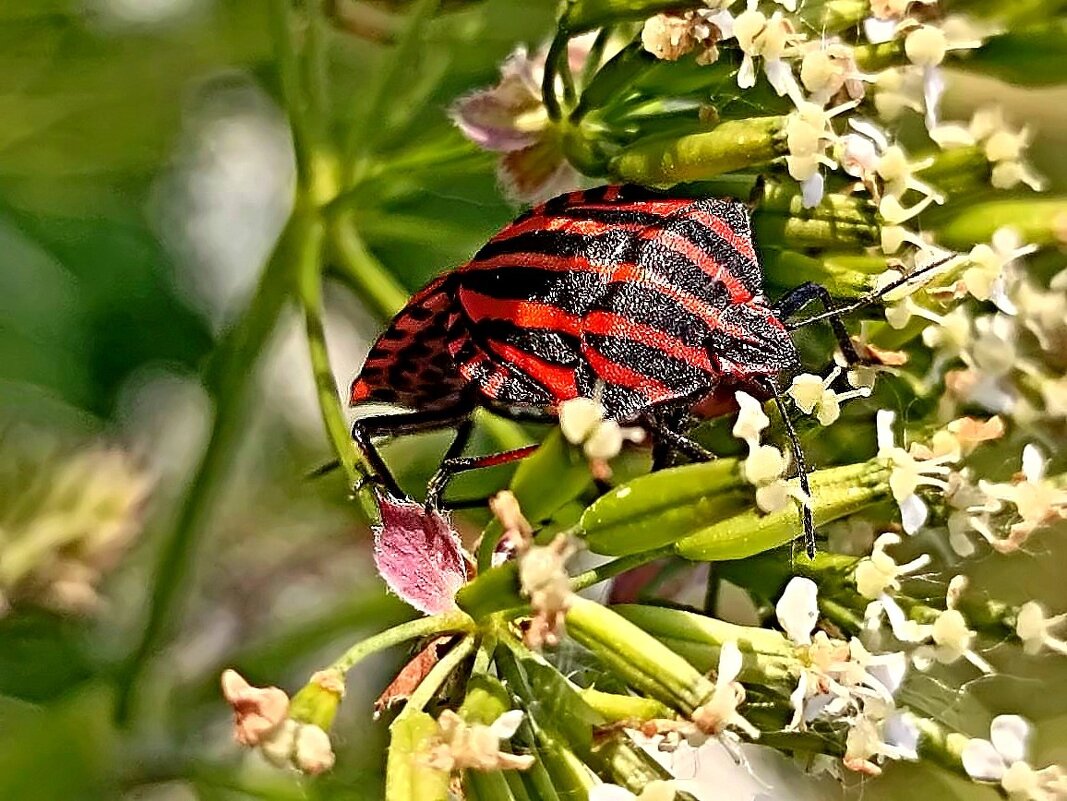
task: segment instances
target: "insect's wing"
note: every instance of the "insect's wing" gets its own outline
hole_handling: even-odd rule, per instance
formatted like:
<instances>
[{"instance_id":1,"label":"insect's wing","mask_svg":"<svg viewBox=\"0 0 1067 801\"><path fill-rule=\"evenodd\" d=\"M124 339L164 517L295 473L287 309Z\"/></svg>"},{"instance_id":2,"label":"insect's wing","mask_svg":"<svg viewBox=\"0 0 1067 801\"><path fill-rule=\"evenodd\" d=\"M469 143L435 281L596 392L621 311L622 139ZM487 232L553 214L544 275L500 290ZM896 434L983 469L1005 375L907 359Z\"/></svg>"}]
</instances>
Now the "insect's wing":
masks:
<instances>
[{"instance_id":1,"label":"insect's wing","mask_svg":"<svg viewBox=\"0 0 1067 801\"><path fill-rule=\"evenodd\" d=\"M687 207L638 232L632 251L616 263L605 291L588 310L583 321L582 343L584 364L610 412L619 419L629 419L648 407L708 391L720 377L719 366L705 345L719 315L732 301L727 285L712 278L700 241L695 241Z\"/></svg>"},{"instance_id":2,"label":"insect's wing","mask_svg":"<svg viewBox=\"0 0 1067 801\"><path fill-rule=\"evenodd\" d=\"M373 345L361 371L351 387L350 400L352 405L368 402L390 403L421 410L448 408L460 403L468 382L457 369L449 349L457 338L462 339L462 331L455 330L459 315L455 308L453 282L449 274L436 279L413 296Z\"/></svg>"},{"instance_id":3,"label":"insect's wing","mask_svg":"<svg viewBox=\"0 0 1067 801\"><path fill-rule=\"evenodd\" d=\"M469 263L457 270L457 297L471 342L469 347L491 365L508 368L509 376L505 380L474 356L480 386L488 397L498 400L500 383L527 405L545 406L592 392L594 380L586 366L583 353L582 326L587 309L605 292L608 279L619 260L634 259L640 232L687 205L690 201L666 198L636 187L604 187L557 197L532 209L499 232Z\"/></svg>"},{"instance_id":4,"label":"insect's wing","mask_svg":"<svg viewBox=\"0 0 1067 801\"><path fill-rule=\"evenodd\" d=\"M701 268L715 282L720 282L726 286L733 303L745 303L755 298L761 298L763 291L763 276L753 238L750 215L747 206L737 201L713 198L699 200L677 216L673 224L684 230L703 255Z\"/></svg>"}]
</instances>

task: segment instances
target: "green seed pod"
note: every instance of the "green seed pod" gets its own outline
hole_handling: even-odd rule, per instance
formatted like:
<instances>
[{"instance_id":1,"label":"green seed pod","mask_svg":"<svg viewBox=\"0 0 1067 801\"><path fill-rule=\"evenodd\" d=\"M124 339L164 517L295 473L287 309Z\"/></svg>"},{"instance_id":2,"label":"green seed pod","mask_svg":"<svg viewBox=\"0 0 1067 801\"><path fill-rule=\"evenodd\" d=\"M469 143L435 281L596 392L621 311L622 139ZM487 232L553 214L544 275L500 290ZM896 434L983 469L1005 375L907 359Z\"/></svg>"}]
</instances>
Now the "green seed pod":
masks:
<instances>
[{"instance_id":1,"label":"green seed pod","mask_svg":"<svg viewBox=\"0 0 1067 801\"><path fill-rule=\"evenodd\" d=\"M720 649L725 642L735 642L742 654L743 662L740 680L779 688L788 693L795 685L800 666L796 658L794 647L781 633L762 628L736 625L703 615L680 610L634 604L614 606L613 610L685 658L700 671L710 672L718 663Z\"/></svg>"},{"instance_id":2,"label":"green seed pod","mask_svg":"<svg viewBox=\"0 0 1067 801\"><path fill-rule=\"evenodd\" d=\"M568 635L594 653L613 672L633 688L663 703L687 716L709 699L715 689L712 683L683 658L637 626L616 613L592 601L580 597L575 599L565 618Z\"/></svg>"},{"instance_id":3,"label":"green seed pod","mask_svg":"<svg viewBox=\"0 0 1067 801\"><path fill-rule=\"evenodd\" d=\"M785 154L784 115L723 122L712 131L675 138L644 140L627 148L611 162L610 173L616 180L656 186L670 186L679 182L705 180L721 174L768 162Z\"/></svg>"},{"instance_id":4,"label":"green seed pod","mask_svg":"<svg viewBox=\"0 0 1067 801\"><path fill-rule=\"evenodd\" d=\"M677 556L696 561L713 561L741 559L784 544L798 537L802 529L798 505L791 503L788 508L767 515L753 509L716 523L675 543L673 551ZM883 461L872 461L817 471L810 474L811 508L816 526L854 513L889 496L889 468Z\"/></svg>"},{"instance_id":5,"label":"green seed pod","mask_svg":"<svg viewBox=\"0 0 1067 801\"><path fill-rule=\"evenodd\" d=\"M601 497L584 512L579 523L580 532L592 551L609 555L626 555L652 549L675 541L748 507L751 503L751 487L742 479L737 459L720 459L715 461L667 469L639 477Z\"/></svg>"},{"instance_id":6,"label":"green seed pod","mask_svg":"<svg viewBox=\"0 0 1067 801\"><path fill-rule=\"evenodd\" d=\"M583 700L609 723L650 720L660 718L669 718L673 716L673 711L657 700L630 695L623 695L600 691L591 687L582 689L580 693Z\"/></svg>"}]
</instances>

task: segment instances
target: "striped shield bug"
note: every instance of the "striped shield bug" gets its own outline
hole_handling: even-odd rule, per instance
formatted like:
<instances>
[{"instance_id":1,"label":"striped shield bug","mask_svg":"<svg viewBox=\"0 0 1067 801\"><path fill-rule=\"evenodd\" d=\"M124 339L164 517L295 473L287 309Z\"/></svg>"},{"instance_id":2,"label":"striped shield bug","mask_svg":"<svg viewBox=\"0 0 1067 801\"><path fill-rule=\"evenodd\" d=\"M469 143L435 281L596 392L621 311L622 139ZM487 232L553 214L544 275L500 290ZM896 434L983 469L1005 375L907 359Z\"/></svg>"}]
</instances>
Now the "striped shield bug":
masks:
<instances>
[{"instance_id":1,"label":"striped shield bug","mask_svg":"<svg viewBox=\"0 0 1067 801\"><path fill-rule=\"evenodd\" d=\"M773 304L766 298L746 204L730 200L673 198L634 186L607 186L559 196L528 211L495 235L469 262L439 277L415 294L374 344L351 390L351 405L375 402L399 405L409 411L365 417L354 424L353 435L381 484L398 498L404 496L374 445L374 437L454 427L458 433L427 489L427 505L437 505L448 480L457 472L522 459L536 446L485 456L463 456L477 406L517 420L552 421L559 404L575 397L597 397L610 419L644 428L653 437L655 466L665 464L674 451L702 461L714 456L685 434L695 412L727 408L738 388L779 405L803 490L807 491L807 467L782 399L782 390L800 370L800 358L789 331L815 320L829 320L847 360L858 359L839 316L874 300L903 281L846 307L835 308L825 287L803 283ZM811 302L822 302L826 312L788 325L788 321ZM808 552L814 553L814 526L806 507L802 518Z\"/></svg>"}]
</instances>

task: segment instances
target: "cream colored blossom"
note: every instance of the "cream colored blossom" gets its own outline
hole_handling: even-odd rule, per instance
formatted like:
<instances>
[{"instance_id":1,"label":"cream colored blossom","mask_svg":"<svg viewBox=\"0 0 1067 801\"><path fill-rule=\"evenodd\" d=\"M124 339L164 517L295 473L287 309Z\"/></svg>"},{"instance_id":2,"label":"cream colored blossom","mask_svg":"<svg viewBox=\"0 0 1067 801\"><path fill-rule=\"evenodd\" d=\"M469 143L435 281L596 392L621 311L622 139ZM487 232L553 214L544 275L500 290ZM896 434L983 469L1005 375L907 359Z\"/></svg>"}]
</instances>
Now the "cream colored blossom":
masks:
<instances>
[{"instance_id":1,"label":"cream colored blossom","mask_svg":"<svg viewBox=\"0 0 1067 801\"><path fill-rule=\"evenodd\" d=\"M534 764L535 758L531 755L518 755L502 750L502 741L510 739L517 730L523 718L522 710L513 710L503 713L490 725L467 722L452 710L445 710L438 718L437 742L431 750L427 760L430 767L447 772L474 770L483 772L501 770L526 770Z\"/></svg>"},{"instance_id":2,"label":"cream colored blossom","mask_svg":"<svg viewBox=\"0 0 1067 801\"><path fill-rule=\"evenodd\" d=\"M870 389L865 387L838 393L831 389L832 382L842 373L841 367L834 367L825 379L806 373L796 376L787 392L793 399L798 408L806 414L814 414L822 426L832 425L840 416L841 401L859 397L866 397L870 395Z\"/></svg>"},{"instance_id":3,"label":"cream colored blossom","mask_svg":"<svg viewBox=\"0 0 1067 801\"><path fill-rule=\"evenodd\" d=\"M535 648L558 643L558 635L565 613L572 603L573 595L570 585L570 577L565 568L566 561L573 555L574 549L566 536L560 535L548 546L532 546L519 556L519 581L523 595L529 598L533 614L526 632L527 643Z\"/></svg>"}]
</instances>

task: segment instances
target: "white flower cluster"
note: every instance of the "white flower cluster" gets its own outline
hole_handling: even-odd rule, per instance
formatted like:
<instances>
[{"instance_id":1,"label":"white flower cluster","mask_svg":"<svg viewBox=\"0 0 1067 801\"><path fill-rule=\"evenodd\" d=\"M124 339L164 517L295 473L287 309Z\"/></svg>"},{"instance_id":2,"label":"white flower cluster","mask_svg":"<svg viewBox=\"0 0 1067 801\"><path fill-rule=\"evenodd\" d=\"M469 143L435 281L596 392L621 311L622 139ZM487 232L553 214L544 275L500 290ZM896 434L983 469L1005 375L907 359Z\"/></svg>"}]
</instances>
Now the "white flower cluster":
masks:
<instances>
[{"instance_id":1,"label":"white flower cluster","mask_svg":"<svg viewBox=\"0 0 1067 801\"><path fill-rule=\"evenodd\" d=\"M794 713L787 730L804 730L816 720L848 724L844 762L846 769L876 776L881 770L878 764L882 759L917 759L916 748L917 736L905 713L896 708L894 697L907 672L907 658L902 652L872 654L856 637L848 641L832 638L823 631L813 633L819 615L817 586L812 580L795 576L787 585L775 607L777 621L795 645L804 667L791 697Z\"/></svg>"},{"instance_id":2,"label":"white flower cluster","mask_svg":"<svg viewBox=\"0 0 1067 801\"><path fill-rule=\"evenodd\" d=\"M785 454L777 447L760 443L761 432L771 424L760 402L744 391L737 391L736 398L740 409L732 431L734 436L745 441L748 448L748 457L742 462L742 472L745 479L756 488L756 503L761 510L768 513L784 509L791 498L802 504L808 504L810 499L800 488L797 480L784 478L788 465Z\"/></svg>"}]
</instances>

